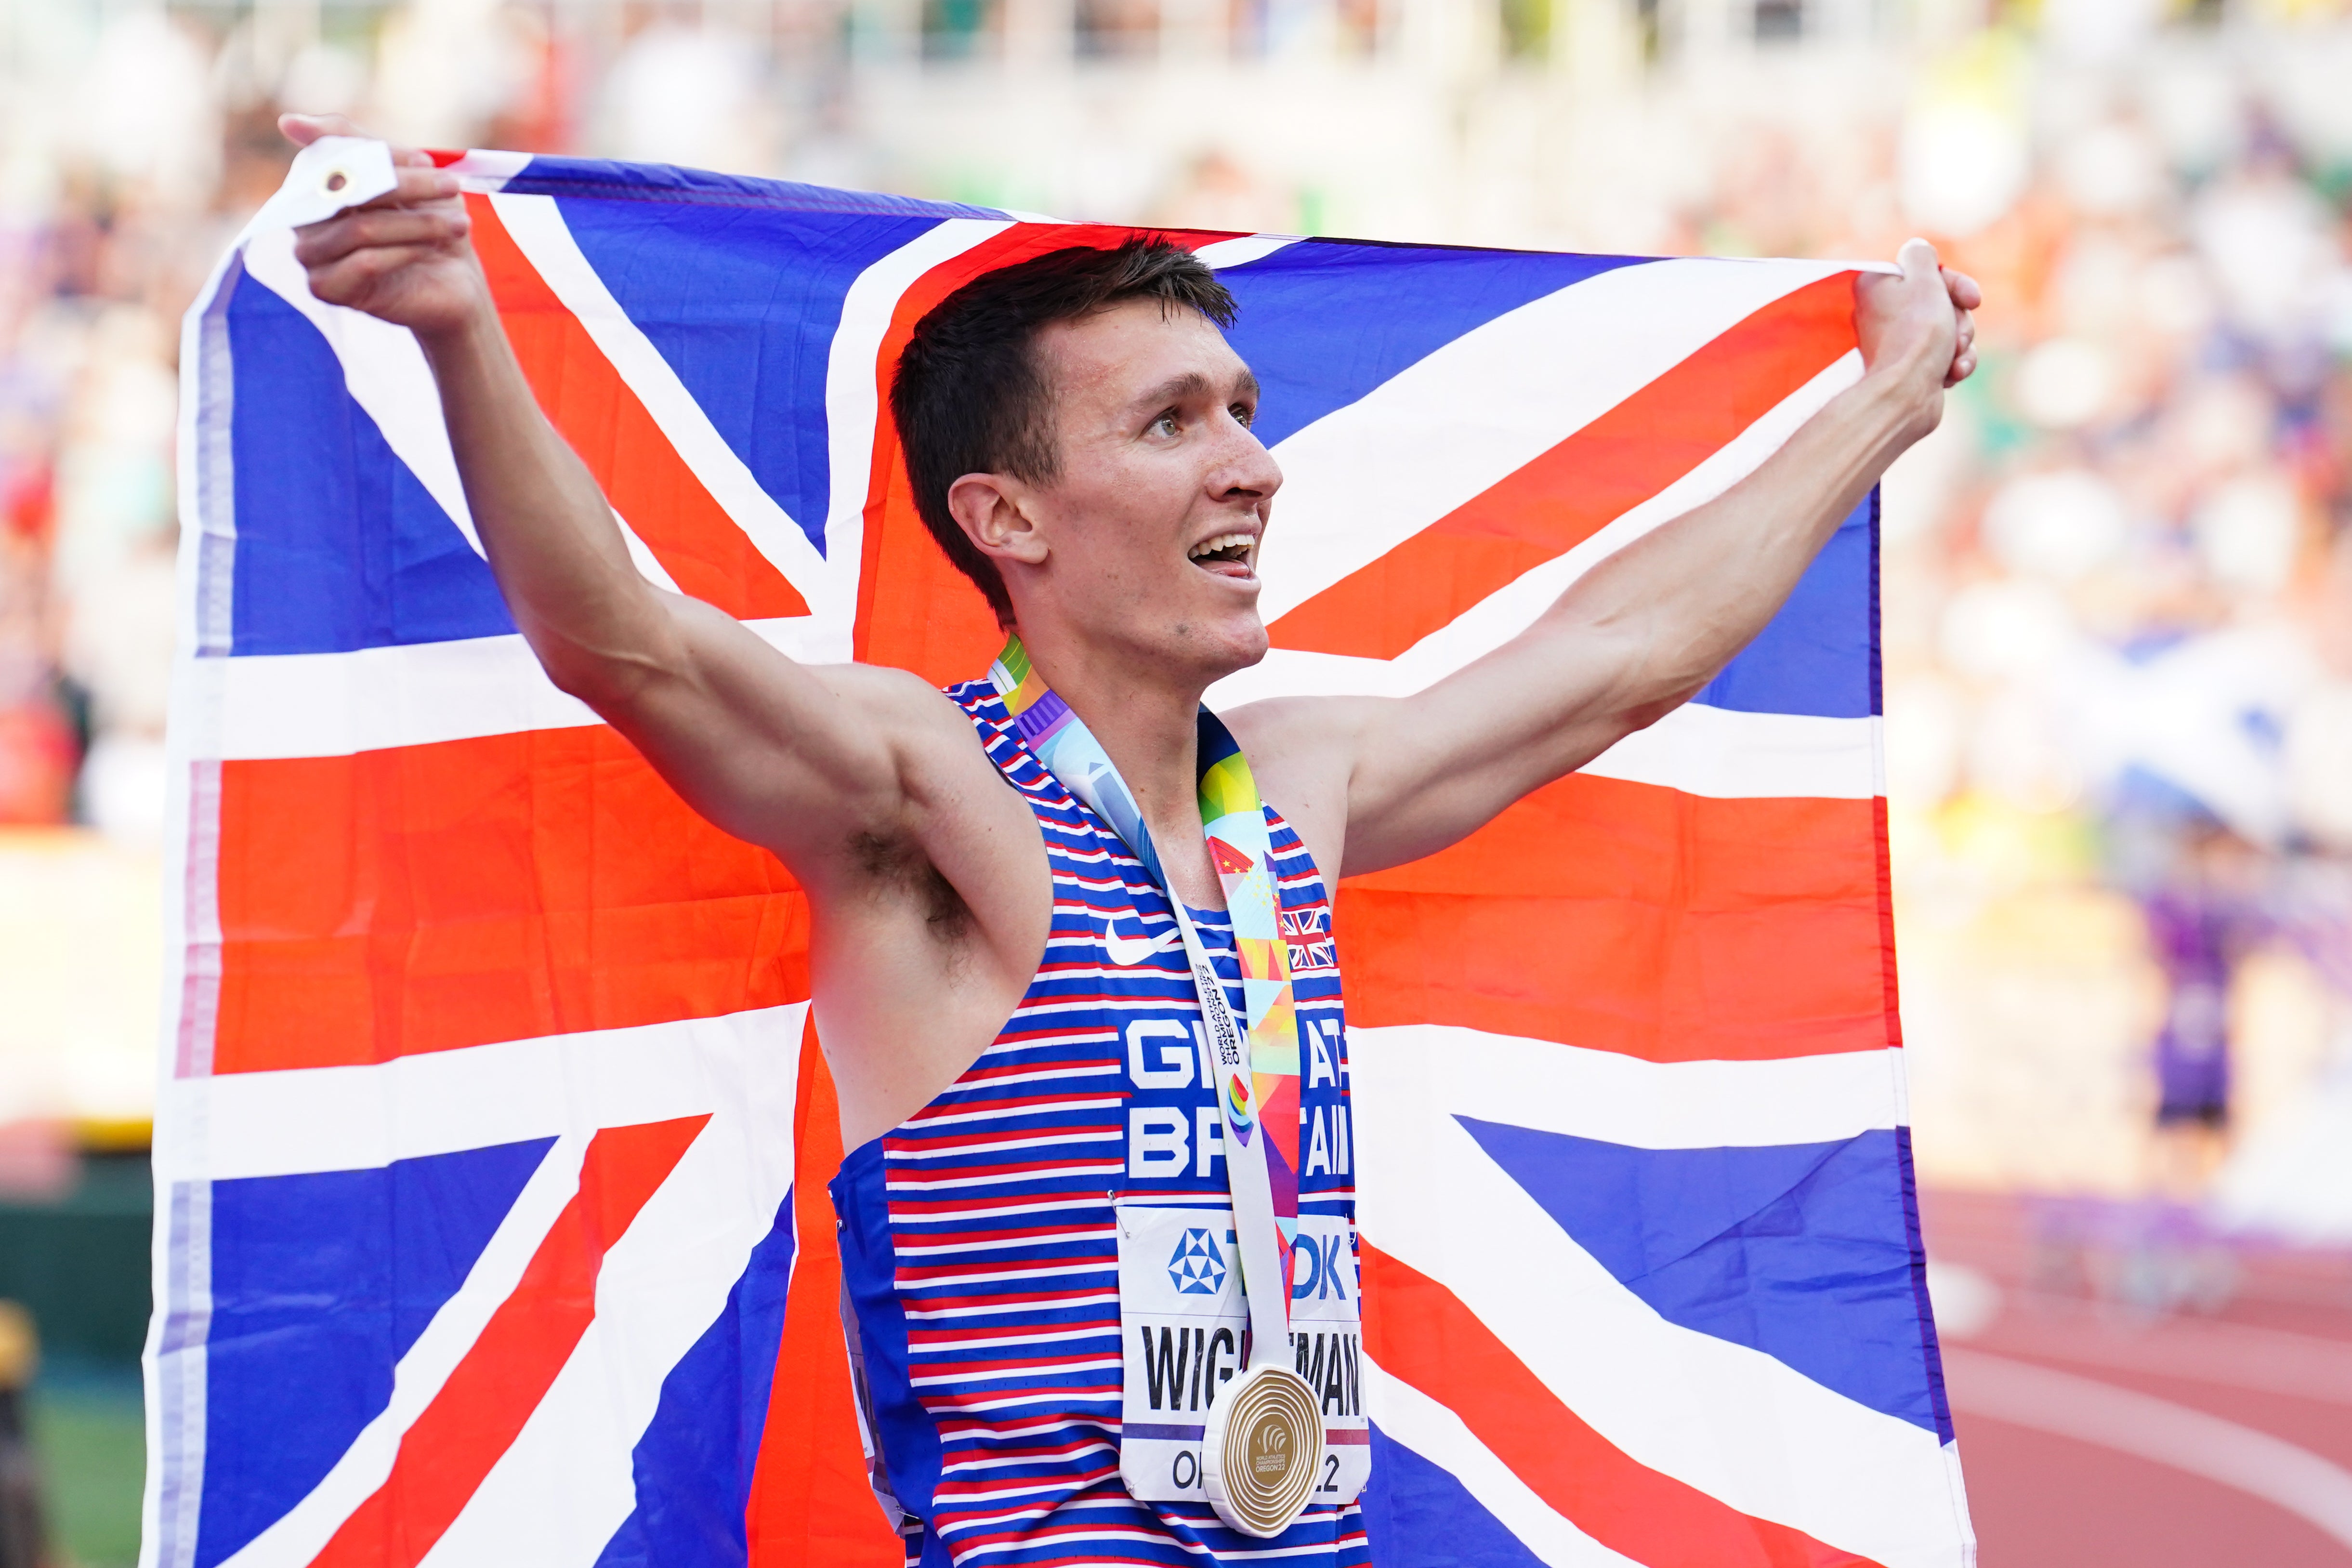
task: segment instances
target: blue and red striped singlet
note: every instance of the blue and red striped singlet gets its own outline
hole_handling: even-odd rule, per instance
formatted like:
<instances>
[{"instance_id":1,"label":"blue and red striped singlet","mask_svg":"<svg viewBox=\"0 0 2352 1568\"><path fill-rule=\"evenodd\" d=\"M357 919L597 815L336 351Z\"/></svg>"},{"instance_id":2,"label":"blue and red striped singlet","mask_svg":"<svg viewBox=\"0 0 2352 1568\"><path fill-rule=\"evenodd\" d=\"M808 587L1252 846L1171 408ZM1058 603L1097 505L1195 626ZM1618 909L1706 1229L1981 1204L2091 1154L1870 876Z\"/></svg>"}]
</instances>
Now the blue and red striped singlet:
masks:
<instances>
[{"instance_id":1,"label":"blue and red striped singlet","mask_svg":"<svg viewBox=\"0 0 2352 1568\"><path fill-rule=\"evenodd\" d=\"M1139 1502L1119 1478L1122 1375L1118 1209L1122 1203L1218 1205L1227 1194L1216 1109L1207 1081L1171 1043L1187 1037L1202 1015L1167 900L1113 830L1071 795L1022 743L992 685L982 679L950 688L994 763L1034 811L1048 854L1055 905L1041 969L1000 1034L952 1086L905 1123L849 1154L831 1189L841 1226L845 1311L877 1490L899 1515L911 1562L925 1568L1271 1562L1349 1568L1370 1562L1358 1506L1318 1504L1276 1539L1260 1541L1226 1529L1204 1502ZM1296 833L1267 807L1282 927L1288 942L1301 1034L1300 1211L1352 1224L1354 1197L1342 1000L1326 887ZM1243 1004L1228 916L1194 911L1237 1013Z\"/></svg>"}]
</instances>

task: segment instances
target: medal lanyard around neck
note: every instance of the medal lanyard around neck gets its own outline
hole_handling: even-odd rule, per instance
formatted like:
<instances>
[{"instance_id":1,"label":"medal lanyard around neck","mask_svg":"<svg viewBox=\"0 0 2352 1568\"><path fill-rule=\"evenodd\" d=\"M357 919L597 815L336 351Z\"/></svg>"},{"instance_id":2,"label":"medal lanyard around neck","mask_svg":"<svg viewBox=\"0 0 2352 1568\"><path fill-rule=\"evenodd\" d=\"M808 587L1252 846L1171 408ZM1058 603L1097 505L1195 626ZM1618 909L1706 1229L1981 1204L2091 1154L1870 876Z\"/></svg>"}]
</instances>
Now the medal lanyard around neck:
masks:
<instances>
[{"instance_id":1,"label":"medal lanyard around neck","mask_svg":"<svg viewBox=\"0 0 2352 1568\"><path fill-rule=\"evenodd\" d=\"M1027 747L1064 785L1113 827L1171 901L1205 1016L1211 1053L1253 1342L1249 1366L1280 1362L1288 1352L1289 1250L1297 1231L1298 1051L1287 946L1279 926L1268 831L1260 798L1244 757L1223 723L1203 706L1198 714L1198 790L1206 839L1233 923L1247 1019L1234 1019L1223 984L1181 898L1172 888L1132 794L1089 729L1033 668L1016 633L989 672Z\"/></svg>"}]
</instances>

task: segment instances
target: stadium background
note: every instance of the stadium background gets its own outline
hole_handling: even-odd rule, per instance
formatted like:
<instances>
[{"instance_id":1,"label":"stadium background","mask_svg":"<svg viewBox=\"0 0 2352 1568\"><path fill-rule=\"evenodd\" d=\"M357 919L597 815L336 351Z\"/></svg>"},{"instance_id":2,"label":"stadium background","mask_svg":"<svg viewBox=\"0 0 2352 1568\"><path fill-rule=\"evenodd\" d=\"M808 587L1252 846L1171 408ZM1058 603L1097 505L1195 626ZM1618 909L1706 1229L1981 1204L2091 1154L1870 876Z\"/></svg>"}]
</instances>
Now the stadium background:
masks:
<instances>
[{"instance_id":1,"label":"stadium background","mask_svg":"<svg viewBox=\"0 0 2352 1568\"><path fill-rule=\"evenodd\" d=\"M2142 0L740 0L679 4L0 1L0 1294L30 1307L47 1351L29 1401L58 1536L70 1562L122 1564L136 1552L136 1349L145 1310L144 1130L152 1101L178 315L215 255L284 170L278 109L339 110L396 139L649 159L1114 221L1622 252L1879 257L1922 231L1985 281L1984 370L1886 485L1885 570L1888 788L1917 1161L1972 1493L1990 1563L2352 1562L2352 1537L2221 1479L2232 1433L2264 1435L2352 1467L2352 16L2341 5Z\"/></svg>"}]
</instances>

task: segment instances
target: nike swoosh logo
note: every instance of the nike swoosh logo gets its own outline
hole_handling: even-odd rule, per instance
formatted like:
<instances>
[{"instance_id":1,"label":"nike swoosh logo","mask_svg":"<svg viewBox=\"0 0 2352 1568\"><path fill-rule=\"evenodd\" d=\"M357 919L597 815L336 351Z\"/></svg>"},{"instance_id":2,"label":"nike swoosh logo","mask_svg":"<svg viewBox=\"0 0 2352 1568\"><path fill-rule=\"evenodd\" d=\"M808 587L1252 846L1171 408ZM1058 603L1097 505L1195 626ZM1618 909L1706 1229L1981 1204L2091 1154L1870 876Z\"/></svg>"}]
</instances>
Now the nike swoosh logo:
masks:
<instances>
[{"instance_id":1,"label":"nike swoosh logo","mask_svg":"<svg viewBox=\"0 0 2352 1568\"><path fill-rule=\"evenodd\" d=\"M1103 941L1114 965L1125 967L1139 965L1154 953L1181 942L1181 933L1171 929L1156 936L1123 936L1114 926L1105 931Z\"/></svg>"}]
</instances>

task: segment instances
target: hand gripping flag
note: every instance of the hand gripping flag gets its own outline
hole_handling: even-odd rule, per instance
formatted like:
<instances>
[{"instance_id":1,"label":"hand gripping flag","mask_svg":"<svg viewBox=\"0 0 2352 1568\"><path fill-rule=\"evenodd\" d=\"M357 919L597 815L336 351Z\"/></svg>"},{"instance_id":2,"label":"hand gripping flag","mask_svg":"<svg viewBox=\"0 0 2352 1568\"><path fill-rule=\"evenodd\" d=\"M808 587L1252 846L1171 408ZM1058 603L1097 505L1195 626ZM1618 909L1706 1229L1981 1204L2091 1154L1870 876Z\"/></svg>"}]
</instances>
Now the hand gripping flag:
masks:
<instances>
[{"instance_id":1,"label":"hand gripping flag","mask_svg":"<svg viewBox=\"0 0 2352 1568\"><path fill-rule=\"evenodd\" d=\"M424 359L409 334L310 295L279 205L226 257L185 323L172 1015L158 1128L157 1316L151 1340L146 1568L557 1568L896 1563L899 1547L866 1485L824 1184L841 1155L831 1090L808 1026L807 905L776 860L701 822L611 730L548 683L513 627L482 556ZM1374 1466L1365 1522L1382 1564L1962 1565L1973 1552L1924 1287L1897 1034L1878 741L1874 502L1844 523L1770 628L1696 700L1441 855L1340 886L1335 931L1287 933L1345 952ZM1591 563L1743 476L1857 372L1848 270L1832 264L1610 258L1186 234L1241 302L1233 341L1265 386L1260 429L1288 477L1262 563L1273 654L1210 696L1412 691L1513 634ZM602 484L646 577L727 609L793 658L891 662L943 682L983 671L997 632L916 519L882 389L916 320L983 268L1127 230L660 168L477 153L454 157L496 300L538 399Z\"/></svg>"}]
</instances>

